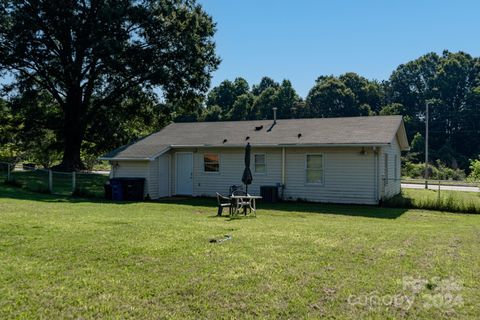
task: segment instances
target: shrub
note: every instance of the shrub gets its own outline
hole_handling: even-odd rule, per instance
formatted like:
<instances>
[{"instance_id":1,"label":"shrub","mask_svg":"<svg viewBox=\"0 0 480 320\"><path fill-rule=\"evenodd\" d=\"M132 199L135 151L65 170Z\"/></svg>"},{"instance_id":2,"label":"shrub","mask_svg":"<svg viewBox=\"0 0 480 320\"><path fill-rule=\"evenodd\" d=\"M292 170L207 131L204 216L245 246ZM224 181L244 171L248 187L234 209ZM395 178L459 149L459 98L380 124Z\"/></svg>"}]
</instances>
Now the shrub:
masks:
<instances>
[{"instance_id":1,"label":"shrub","mask_svg":"<svg viewBox=\"0 0 480 320\"><path fill-rule=\"evenodd\" d=\"M434 165L429 165L429 178L436 180L454 180L456 181L465 180L466 175L464 171L460 169L455 169L448 167L442 162L439 160L437 160ZM425 170L425 163L413 163L408 161L403 164L402 169L402 176L413 178L423 178Z\"/></svg>"},{"instance_id":2,"label":"shrub","mask_svg":"<svg viewBox=\"0 0 480 320\"><path fill-rule=\"evenodd\" d=\"M454 169L447 167L444 163L439 160L436 161L436 166L432 166L432 171L431 178L437 180L453 180L457 181L461 180L465 180L466 176L465 172L463 170L459 169Z\"/></svg>"},{"instance_id":3,"label":"shrub","mask_svg":"<svg viewBox=\"0 0 480 320\"><path fill-rule=\"evenodd\" d=\"M424 176L424 172L425 166L423 163L416 163L408 162L409 161L405 162L404 163L402 167L402 176L408 177L411 178L420 178Z\"/></svg>"},{"instance_id":4,"label":"shrub","mask_svg":"<svg viewBox=\"0 0 480 320\"><path fill-rule=\"evenodd\" d=\"M480 159L472 159L474 160L470 160L470 167L469 167L471 171L469 177L468 175L468 180L473 182L477 182L480 181Z\"/></svg>"}]
</instances>

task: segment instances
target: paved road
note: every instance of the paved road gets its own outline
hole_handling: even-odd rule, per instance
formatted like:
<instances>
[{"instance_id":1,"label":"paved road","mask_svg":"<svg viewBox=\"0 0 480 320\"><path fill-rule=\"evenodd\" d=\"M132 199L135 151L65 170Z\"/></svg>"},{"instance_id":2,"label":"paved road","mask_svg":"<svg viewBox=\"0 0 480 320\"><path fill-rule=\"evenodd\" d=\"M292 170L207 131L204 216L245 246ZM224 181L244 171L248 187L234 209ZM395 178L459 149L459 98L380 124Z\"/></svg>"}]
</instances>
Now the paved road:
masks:
<instances>
[{"instance_id":1,"label":"paved road","mask_svg":"<svg viewBox=\"0 0 480 320\"><path fill-rule=\"evenodd\" d=\"M476 187L459 186L445 185L441 185L440 188L442 190L462 191L471 192L480 192L480 188ZM422 184L410 184L402 183L401 186L402 188L419 189L424 189L426 185ZM438 185L436 184L429 184L429 189L434 190L438 190Z\"/></svg>"}]
</instances>

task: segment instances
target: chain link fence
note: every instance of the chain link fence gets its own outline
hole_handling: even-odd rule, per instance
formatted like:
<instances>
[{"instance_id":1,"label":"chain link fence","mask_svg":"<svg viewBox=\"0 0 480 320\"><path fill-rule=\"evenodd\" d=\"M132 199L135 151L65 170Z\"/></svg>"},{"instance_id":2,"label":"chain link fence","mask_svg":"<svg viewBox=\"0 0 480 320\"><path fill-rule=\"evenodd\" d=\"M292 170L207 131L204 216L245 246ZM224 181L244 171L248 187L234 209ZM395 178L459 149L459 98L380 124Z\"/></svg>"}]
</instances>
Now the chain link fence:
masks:
<instances>
[{"instance_id":1,"label":"chain link fence","mask_svg":"<svg viewBox=\"0 0 480 320\"><path fill-rule=\"evenodd\" d=\"M10 163L0 162L0 180L4 181L9 180L9 176L11 168L11 164Z\"/></svg>"},{"instance_id":2,"label":"chain link fence","mask_svg":"<svg viewBox=\"0 0 480 320\"><path fill-rule=\"evenodd\" d=\"M110 176L106 174L87 172L60 172L44 169L30 169L20 168L10 163L0 162L0 180L5 182L10 185L32 191L36 192L47 193L62 195L72 195L86 197L103 197L104 193L104 186Z\"/></svg>"}]
</instances>

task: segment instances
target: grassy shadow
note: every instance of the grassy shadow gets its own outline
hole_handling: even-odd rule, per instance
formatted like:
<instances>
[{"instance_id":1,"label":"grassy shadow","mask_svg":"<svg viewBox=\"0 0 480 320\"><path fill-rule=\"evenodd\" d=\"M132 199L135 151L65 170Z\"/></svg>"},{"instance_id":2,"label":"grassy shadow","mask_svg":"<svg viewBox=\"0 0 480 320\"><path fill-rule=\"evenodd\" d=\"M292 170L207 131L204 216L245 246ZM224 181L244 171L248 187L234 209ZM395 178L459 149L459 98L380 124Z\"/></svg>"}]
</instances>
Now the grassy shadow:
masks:
<instances>
[{"instance_id":1,"label":"grassy shadow","mask_svg":"<svg viewBox=\"0 0 480 320\"><path fill-rule=\"evenodd\" d=\"M20 187L15 187L1 183L0 184L0 198L7 198L20 200L39 201L43 202L60 203L101 203L116 204L118 205L136 203L131 201L117 202L100 198L86 198L70 196L54 194L50 194L37 192L26 190Z\"/></svg>"},{"instance_id":2,"label":"grassy shadow","mask_svg":"<svg viewBox=\"0 0 480 320\"><path fill-rule=\"evenodd\" d=\"M315 213L350 216L386 219L396 219L409 209L405 208L388 208L376 206L362 205L329 204L323 203L295 202L263 203L260 201L257 204L259 215L262 210L267 210L288 212ZM0 197L22 200L38 201L56 203L100 203L120 205L131 204L137 202L119 202L107 200L100 198L85 198L68 196L44 194L30 191L2 184L0 187ZM217 209L217 203L215 198L197 197L174 198L161 199L152 203L163 203L183 205L194 206L208 207L212 208L212 212L216 217ZM224 217L229 213L224 213Z\"/></svg>"},{"instance_id":3,"label":"grassy shadow","mask_svg":"<svg viewBox=\"0 0 480 320\"><path fill-rule=\"evenodd\" d=\"M364 205L329 204L325 203L298 202L263 203L259 201L257 205L259 211L258 214L261 214L261 210L267 210L293 212L318 213L325 214L354 216L387 219L395 219L399 217L408 210L405 208L388 208L376 206ZM183 205L210 207L216 211L217 204L216 199L203 197L199 198L171 198L159 200L159 202Z\"/></svg>"}]
</instances>

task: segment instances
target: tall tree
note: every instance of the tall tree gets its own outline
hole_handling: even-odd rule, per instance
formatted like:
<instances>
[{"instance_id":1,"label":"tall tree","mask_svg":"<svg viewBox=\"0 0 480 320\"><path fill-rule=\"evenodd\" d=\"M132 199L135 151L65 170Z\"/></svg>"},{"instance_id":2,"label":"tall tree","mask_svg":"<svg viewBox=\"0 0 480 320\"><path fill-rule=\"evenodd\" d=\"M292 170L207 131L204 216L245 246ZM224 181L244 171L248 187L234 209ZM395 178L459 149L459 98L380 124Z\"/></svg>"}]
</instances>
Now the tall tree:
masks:
<instances>
[{"instance_id":1,"label":"tall tree","mask_svg":"<svg viewBox=\"0 0 480 320\"><path fill-rule=\"evenodd\" d=\"M347 88L348 88L354 93L356 101L357 106L365 106L362 108L368 108L372 110L372 112L379 112L384 102L384 96L383 89L382 85L378 82L374 80L369 80L353 72L349 72L339 76L339 80L343 82Z\"/></svg>"},{"instance_id":2,"label":"tall tree","mask_svg":"<svg viewBox=\"0 0 480 320\"><path fill-rule=\"evenodd\" d=\"M439 151L444 157L444 161L451 165L456 166L458 161L462 162L463 166L468 166L468 157L472 156L471 151L480 152L480 149L477 144L473 147L465 143L465 136L469 137L468 141L477 142L480 131L475 131L475 126L472 126L469 117L475 117L475 113L471 112L471 103L475 104L475 100L471 100L472 95L475 95L475 90L480 84L480 69L479 60L473 58L464 52L452 53L445 51L442 56L437 67L435 82L435 90L433 94L436 99L436 103L432 105L431 112L432 120L431 125L433 134L432 139L433 146L437 147ZM445 146L451 147L446 153Z\"/></svg>"},{"instance_id":3,"label":"tall tree","mask_svg":"<svg viewBox=\"0 0 480 320\"><path fill-rule=\"evenodd\" d=\"M464 168L468 167L468 158L477 156L480 152L480 129L478 123L480 119L480 107L477 93L480 87L480 60L462 52L453 53L445 51L440 55L430 53L400 66L392 73L389 83L388 98L391 102L401 104L404 108L404 114L412 119L407 127L407 133L411 137L418 132L425 133L425 114L426 104L430 103L430 127L429 146L432 158L440 159L452 166L459 166ZM465 140L471 142L466 144Z\"/></svg>"},{"instance_id":4,"label":"tall tree","mask_svg":"<svg viewBox=\"0 0 480 320\"><path fill-rule=\"evenodd\" d=\"M15 144L17 148L17 157L23 160L30 161L41 164L45 167L50 167L53 162L59 160L61 147L59 140L58 134L61 128L61 123L62 117L58 106L54 101L50 94L44 91L33 91L29 90L10 99L9 104L11 108L11 112L13 128L9 133L14 139Z\"/></svg>"},{"instance_id":5,"label":"tall tree","mask_svg":"<svg viewBox=\"0 0 480 320\"><path fill-rule=\"evenodd\" d=\"M236 78L233 82L228 80L222 81L219 85L215 87L209 92L206 103L207 107L218 106L221 110L223 114L227 114L233 106L236 100L240 95L245 94L249 92L249 87L248 83L245 79L241 78Z\"/></svg>"},{"instance_id":6,"label":"tall tree","mask_svg":"<svg viewBox=\"0 0 480 320\"><path fill-rule=\"evenodd\" d=\"M278 109L278 118L283 119L290 118L295 115L298 110L301 99L296 92L289 80L283 80L281 84L277 90L276 97L276 105Z\"/></svg>"},{"instance_id":7,"label":"tall tree","mask_svg":"<svg viewBox=\"0 0 480 320\"><path fill-rule=\"evenodd\" d=\"M250 93L246 93L238 96L232 108L227 115L227 118L231 120L246 120L252 118L251 114L254 101L254 96Z\"/></svg>"},{"instance_id":8,"label":"tall tree","mask_svg":"<svg viewBox=\"0 0 480 320\"><path fill-rule=\"evenodd\" d=\"M273 108L278 106L277 101L277 88L273 87L269 87L262 91L258 97L256 97L250 115L250 119L271 119L273 115Z\"/></svg>"},{"instance_id":9,"label":"tall tree","mask_svg":"<svg viewBox=\"0 0 480 320\"><path fill-rule=\"evenodd\" d=\"M84 167L80 157L81 146L88 126L102 107L114 109L134 90L140 89L146 93L158 89L167 101L177 101L186 105L208 89L211 73L217 66L219 61L214 52L214 24L211 19L194 0L135 0L113 1L32 0L28 1L8 0L0 2L0 70L10 72L14 77L11 88L19 90L43 90L49 93L62 111L63 119L61 139L63 143L63 158L59 169L69 170L80 169Z\"/></svg>"},{"instance_id":10,"label":"tall tree","mask_svg":"<svg viewBox=\"0 0 480 320\"><path fill-rule=\"evenodd\" d=\"M424 127L425 106L426 102L434 98L435 78L440 57L435 53L429 53L417 59L401 65L394 71L390 77L388 90L390 103L397 103L405 106L404 114L412 118L412 121L407 128L409 137L413 137L416 132L421 132Z\"/></svg>"},{"instance_id":11,"label":"tall tree","mask_svg":"<svg viewBox=\"0 0 480 320\"><path fill-rule=\"evenodd\" d=\"M316 83L307 96L306 115L311 116L331 117L340 116L365 116L377 113L380 111L384 101L384 92L383 85L376 81L372 81L358 75L358 74L350 72L337 77L333 76L321 76L317 79Z\"/></svg>"},{"instance_id":12,"label":"tall tree","mask_svg":"<svg viewBox=\"0 0 480 320\"><path fill-rule=\"evenodd\" d=\"M359 109L356 105L356 98L354 93L341 81L337 78L330 76L325 77L319 77L315 85L308 94L306 101L309 117L333 117L356 116L360 115Z\"/></svg>"},{"instance_id":13,"label":"tall tree","mask_svg":"<svg viewBox=\"0 0 480 320\"><path fill-rule=\"evenodd\" d=\"M269 88L272 88L277 89L279 86L279 84L272 79L268 77L263 77L258 85L253 85L252 88L252 92L255 96L259 96L262 92Z\"/></svg>"}]
</instances>

